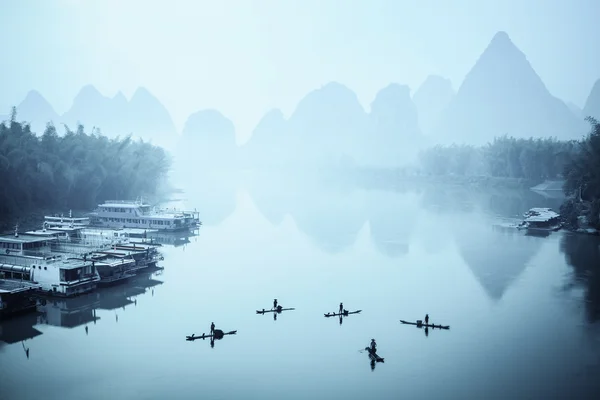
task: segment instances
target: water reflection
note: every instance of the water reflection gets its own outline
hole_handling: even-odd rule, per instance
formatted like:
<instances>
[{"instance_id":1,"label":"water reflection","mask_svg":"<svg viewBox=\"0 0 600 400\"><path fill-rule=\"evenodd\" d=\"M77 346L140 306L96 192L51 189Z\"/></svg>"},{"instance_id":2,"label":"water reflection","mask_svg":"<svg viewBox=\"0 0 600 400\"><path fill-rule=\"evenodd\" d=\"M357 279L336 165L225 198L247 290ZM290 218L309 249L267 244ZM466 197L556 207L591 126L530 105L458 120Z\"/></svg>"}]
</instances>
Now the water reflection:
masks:
<instances>
[{"instance_id":1,"label":"water reflection","mask_svg":"<svg viewBox=\"0 0 600 400\"><path fill-rule=\"evenodd\" d=\"M24 315L12 318L8 320L0 322L0 352L5 344L9 345L21 342L26 358L29 359L30 353L30 349L25 342L33 339L43 334L43 333L34 327L38 322L39 313L29 313Z\"/></svg>"},{"instance_id":2,"label":"water reflection","mask_svg":"<svg viewBox=\"0 0 600 400\"><path fill-rule=\"evenodd\" d=\"M584 301L587 319L591 323L597 322L600 318L600 238L595 236L576 234L564 234L561 240L560 249L564 254L566 262L573 268L574 276L574 284L584 288Z\"/></svg>"},{"instance_id":3,"label":"water reflection","mask_svg":"<svg viewBox=\"0 0 600 400\"><path fill-rule=\"evenodd\" d=\"M240 185L240 177L238 173L218 172L213 173L204 173L199 175L195 172L191 178L194 183L192 187L186 187L187 204L188 203L200 211L200 219L205 226L216 226L220 224L234 212L236 207L236 193Z\"/></svg>"},{"instance_id":4,"label":"water reflection","mask_svg":"<svg viewBox=\"0 0 600 400\"><path fill-rule=\"evenodd\" d=\"M118 324L118 314L116 310L125 310L127 306L138 304L135 297L145 293L150 289L164 282L153 279L154 272L146 272L137 275L125 283L116 286L100 289L90 293L72 298L58 299L54 298L46 300L44 305L37 306L41 314L38 318L38 323L68 328L73 328L85 325L85 331L88 335L88 324L95 324L101 318L95 313L98 309L102 310L115 311L115 320Z\"/></svg>"},{"instance_id":5,"label":"water reflection","mask_svg":"<svg viewBox=\"0 0 600 400\"><path fill-rule=\"evenodd\" d=\"M533 236L526 236L518 230L501 228L493 225L492 221L484 218L479 219L473 218L462 221L462 226L456 230L455 239L461 256L489 297L494 300L500 300L510 285L516 281L526 268L528 263L540 249L544 239Z\"/></svg>"},{"instance_id":6,"label":"water reflection","mask_svg":"<svg viewBox=\"0 0 600 400\"><path fill-rule=\"evenodd\" d=\"M374 191L367 194L367 216L370 227L371 237L376 247L381 253L391 257L396 257L407 254L409 249L410 236L416 224L419 211L419 197L413 193L401 194L395 193Z\"/></svg>"}]
</instances>

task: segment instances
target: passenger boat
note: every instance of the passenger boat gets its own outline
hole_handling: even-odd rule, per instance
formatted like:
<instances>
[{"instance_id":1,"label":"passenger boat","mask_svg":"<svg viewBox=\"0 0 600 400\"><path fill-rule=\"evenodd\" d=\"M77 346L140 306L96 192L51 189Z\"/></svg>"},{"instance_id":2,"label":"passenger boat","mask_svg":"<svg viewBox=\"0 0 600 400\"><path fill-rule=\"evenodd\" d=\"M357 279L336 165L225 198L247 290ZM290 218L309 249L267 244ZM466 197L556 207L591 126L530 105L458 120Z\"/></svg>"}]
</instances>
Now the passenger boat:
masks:
<instances>
[{"instance_id":1,"label":"passenger boat","mask_svg":"<svg viewBox=\"0 0 600 400\"><path fill-rule=\"evenodd\" d=\"M102 204L93 212L89 214L90 225L99 227L153 229L161 231L177 231L189 229L199 226L201 223L199 219L199 213L195 211L182 211L174 209L160 209L142 201L116 200L108 200Z\"/></svg>"}]
</instances>

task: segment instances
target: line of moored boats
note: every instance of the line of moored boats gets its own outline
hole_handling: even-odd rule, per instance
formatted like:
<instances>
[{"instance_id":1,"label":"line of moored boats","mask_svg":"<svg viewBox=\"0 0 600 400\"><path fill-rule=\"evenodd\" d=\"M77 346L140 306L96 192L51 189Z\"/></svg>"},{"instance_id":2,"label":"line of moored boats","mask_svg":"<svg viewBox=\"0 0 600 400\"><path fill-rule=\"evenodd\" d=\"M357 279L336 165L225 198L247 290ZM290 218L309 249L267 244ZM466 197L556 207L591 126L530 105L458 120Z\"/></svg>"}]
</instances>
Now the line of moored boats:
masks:
<instances>
[{"instance_id":1,"label":"line of moored boats","mask_svg":"<svg viewBox=\"0 0 600 400\"><path fill-rule=\"evenodd\" d=\"M92 291L101 286L112 285L126 280L145 270L152 269L163 269L157 264L163 258L158 248L162 245L147 234L158 231L179 231L199 226L200 222L196 212L184 212L173 210L158 210L141 201L134 202L119 200L104 202L95 212L83 217L64 216L46 216L41 229L20 232L17 224L13 234L0 236L0 317L36 309L37 295L70 297Z\"/></svg>"}]
</instances>

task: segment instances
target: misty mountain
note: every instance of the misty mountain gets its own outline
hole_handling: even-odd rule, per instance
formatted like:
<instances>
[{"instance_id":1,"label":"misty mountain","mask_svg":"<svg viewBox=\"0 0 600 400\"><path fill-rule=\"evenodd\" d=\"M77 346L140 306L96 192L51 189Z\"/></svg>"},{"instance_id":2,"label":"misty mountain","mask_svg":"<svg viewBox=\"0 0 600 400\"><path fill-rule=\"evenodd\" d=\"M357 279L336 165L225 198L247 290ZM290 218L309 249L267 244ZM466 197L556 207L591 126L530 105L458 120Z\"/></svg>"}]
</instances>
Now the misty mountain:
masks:
<instances>
[{"instance_id":1,"label":"misty mountain","mask_svg":"<svg viewBox=\"0 0 600 400\"><path fill-rule=\"evenodd\" d=\"M450 103L454 97L455 93L450 80L436 75L429 75L413 96L412 99L418 111L419 124L424 134L429 135L434 134L433 130L443 112Z\"/></svg>"},{"instance_id":2,"label":"misty mountain","mask_svg":"<svg viewBox=\"0 0 600 400\"><path fill-rule=\"evenodd\" d=\"M140 136L146 140L152 140L153 143L170 149L175 147L179 137L170 113L162 103L152 94L147 89L140 87L134 93L129 102L127 110L128 116L127 120L130 131ZM113 101L123 102L122 100L114 98ZM121 95L123 100L124 96Z\"/></svg>"},{"instance_id":3,"label":"misty mountain","mask_svg":"<svg viewBox=\"0 0 600 400\"><path fill-rule=\"evenodd\" d=\"M187 120L177 147L176 155L179 159L179 166L185 168L193 168L194 165L208 165L218 167L231 167L237 152L235 133L235 129L232 121L222 115L219 111L213 110L204 110L192 114Z\"/></svg>"},{"instance_id":4,"label":"misty mountain","mask_svg":"<svg viewBox=\"0 0 600 400\"><path fill-rule=\"evenodd\" d=\"M583 120L579 120L567 107L564 102L552 96L523 53L513 43L505 32L498 32L465 78L458 92L444 112L436 127L436 138L446 142L465 142L473 144L482 144L491 140L496 136L507 134L519 138L535 136L554 136L560 139L575 139L586 133L587 127Z\"/></svg>"},{"instance_id":5,"label":"misty mountain","mask_svg":"<svg viewBox=\"0 0 600 400\"><path fill-rule=\"evenodd\" d=\"M39 92L33 90L28 92L25 98L17 107L17 121L23 121L29 123L32 131L39 134L43 133L47 123L52 121L56 125L59 121L59 116L50 104Z\"/></svg>"},{"instance_id":6,"label":"misty mountain","mask_svg":"<svg viewBox=\"0 0 600 400\"><path fill-rule=\"evenodd\" d=\"M371 111L369 115L370 133L366 138L371 149L368 160L370 165L381 167L395 167L404 163L417 153L413 150L424 142L419 126L417 109L410 96L410 89L407 85L391 84L379 91L371 105Z\"/></svg>"},{"instance_id":7,"label":"misty mountain","mask_svg":"<svg viewBox=\"0 0 600 400\"><path fill-rule=\"evenodd\" d=\"M102 133L110 137L123 136L131 134L135 137L140 137L147 141L167 147L174 142L177 134L172 118L160 101L144 88L138 88L129 102L120 91L112 98L102 95L93 85L85 85L74 99L72 106L60 119L72 129L75 129L78 123L83 123L89 133L93 127L99 128Z\"/></svg>"},{"instance_id":8,"label":"misty mountain","mask_svg":"<svg viewBox=\"0 0 600 400\"><path fill-rule=\"evenodd\" d=\"M356 94L346 86L336 82L331 82L307 94L299 103L287 122L279 110L273 110L263 117L249 140L241 149L245 162L264 166L277 164L300 165L304 168L339 164L351 161L362 165L388 167L402 164L415 154L414 148L424 141L418 123L418 112L410 96L410 90L407 86L392 84L380 91L371 105L371 112L367 113L359 102Z\"/></svg>"},{"instance_id":9,"label":"misty mountain","mask_svg":"<svg viewBox=\"0 0 600 400\"><path fill-rule=\"evenodd\" d=\"M578 106L572 102L567 101L566 103L565 103L571 112L579 119L584 119L583 112L583 110Z\"/></svg>"},{"instance_id":10,"label":"misty mountain","mask_svg":"<svg viewBox=\"0 0 600 400\"><path fill-rule=\"evenodd\" d=\"M364 154L365 135L368 122L368 118L355 93L347 87L337 82L331 82L318 89L307 94L299 103L286 124L292 151L289 155L292 162L299 162L303 164L316 165L336 164L344 157L349 157L356 161L362 161Z\"/></svg>"},{"instance_id":11,"label":"misty mountain","mask_svg":"<svg viewBox=\"0 0 600 400\"><path fill-rule=\"evenodd\" d=\"M247 143L244 144L241 149L246 165L252 165L260 167L275 166L281 166L286 162L289 142L289 137L286 131L286 121L280 109L273 109L266 114L259 122Z\"/></svg>"},{"instance_id":12,"label":"misty mountain","mask_svg":"<svg viewBox=\"0 0 600 400\"><path fill-rule=\"evenodd\" d=\"M594 119L600 120L600 79L598 79L593 86L591 91L586 101L585 105L583 109L583 114L584 118L591 115Z\"/></svg>"}]
</instances>

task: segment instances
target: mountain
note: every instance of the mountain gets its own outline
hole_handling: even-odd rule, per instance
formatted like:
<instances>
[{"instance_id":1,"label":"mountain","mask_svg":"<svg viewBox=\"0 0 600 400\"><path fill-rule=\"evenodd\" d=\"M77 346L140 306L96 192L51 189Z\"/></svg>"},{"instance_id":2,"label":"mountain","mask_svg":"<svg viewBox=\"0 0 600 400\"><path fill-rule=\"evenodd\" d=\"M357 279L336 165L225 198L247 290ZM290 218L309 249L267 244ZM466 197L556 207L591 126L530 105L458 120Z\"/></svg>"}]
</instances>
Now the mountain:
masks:
<instances>
[{"instance_id":1,"label":"mountain","mask_svg":"<svg viewBox=\"0 0 600 400\"><path fill-rule=\"evenodd\" d=\"M58 115L50 104L39 92L33 90L27 93L25 98L17 107L17 121L24 121L30 123L31 129L34 132L40 135L44 132L47 123L50 122L57 124L59 119Z\"/></svg>"},{"instance_id":2,"label":"mountain","mask_svg":"<svg viewBox=\"0 0 600 400\"><path fill-rule=\"evenodd\" d=\"M288 155L291 162L314 166L335 165L344 157L349 157L357 161L364 159L365 134L368 122L368 118L355 93L345 86L336 82L331 82L318 89L311 92L302 99L289 119L287 125L291 151Z\"/></svg>"},{"instance_id":3,"label":"mountain","mask_svg":"<svg viewBox=\"0 0 600 400\"><path fill-rule=\"evenodd\" d=\"M266 114L259 122L247 143L243 145L241 149L246 165L265 167L270 166L282 166L286 161L286 153L289 151L288 146L288 139L286 121L280 109L273 109Z\"/></svg>"},{"instance_id":4,"label":"mountain","mask_svg":"<svg viewBox=\"0 0 600 400\"><path fill-rule=\"evenodd\" d=\"M78 123L82 123L89 133L93 127L99 128L102 133L110 137L132 135L168 148L175 146L177 134L175 126L169 113L156 97L144 88L138 88L129 102L121 91L111 98L103 95L91 84L83 87L74 99L72 107L60 118L74 131Z\"/></svg>"},{"instance_id":5,"label":"mountain","mask_svg":"<svg viewBox=\"0 0 600 400\"><path fill-rule=\"evenodd\" d=\"M134 93L129 103L128 114L129 112L129 127L133 133L147 140L152 140L152 142L170 149L175 147L178 138L178 134L171 116L163 104L145 88L138 88Z\"/></svg>"},{"instance_id":6,"label":"mountain","mask_svg":"<svg viewBox=\"0 0 600 400\"><path fill-rule=\"evenodd\" d=\"M554 136L560 139L572 139L581 137L587 130L584 120L578 120L562 101L552 96L523 53L513 43L505 32L498 32L465 78L456 95L443 113L436 126L436 135L445 142L465 142L475 144L482 144L491 140L496 136L507 134L517 137L542 137Z\"/></svg>"},{"instance_id":7,"label":"mountain","mask_svg":"<svg viewBox=\"0 0 600 400\"><path fill-rule=\"evenodd\" d=\"M585 105L583 109L583 117L591 116L600 121L600 79L598 79L593 86L591 91L586 101Z\"/></svg>"},{"instance_id":8,"label":"mountain","mask_svg":"<svg viewBox=\"0 0 600 400\"><path fill-rule=\"evenodd\" d=\"M440 116L455 96L455 93L450 80L436 75L429 75L413 96L412 99L418 111L419 120L419 124L424 134L429 135L434 134L433 130Z\"/></svg>"},{"instance_id":9,"label":"mountain","mask_svg":"<svg viewBox=\"0 0 600 400\"><path fill-rule=\"evenodd\" d=\"M396 167L406 162L408 158L415 154L415 150L422 142L422 136L418 121L418 111L410 96L410 89L407 85L391 84L379 91L371 105L371 111L369 115L369 125L368 145L371 149L369 160L369 165L381 167Z\"/></svg>"},{"instance_id":10,"label":"mountain","mask_svg":"<svg viewBox=\"0 0 600 400\"><path fill-rule=\"evenodd\" d=\"M128 130L122 126L122 121L117 121L111 117L111 99L102 95L93 85L85 85L75 97L72 105L70 109L62 115L61 119L72 131L76 130L78 124L82 124L86 129L87 132L91 132L92 128L96 128L100 129L102 133L110 137L114 137L120 134L124 134ZM115 125L121 127L115 129Z\"/></svg>"},{"instance_id":11,"label":"mountain","mask_svg":"<svg viewBox=\"0 0 600 400\"><path fill-rule=\"evenodd\" d=\"M566 102L566 104L570 111L579 119L584 119L583 112L583 110L575 104L571 102Z\"/></svg>"},{"instance_id":12,"label":"mountain","mask_svg":"<svg viewBox=\"0 0 600 400\"><path fill-rule=\"evenodd\" d=\"M235 161L234 158L237 152L237 148L235 136L235 128L231 120L222 115L219 111L213 110L203 110L193 114L187 119L180 139L178 145L176 154L179 159L179 167L182 172L197 165L205 165L226 168L232 167Z\"/></svg>"}]
</instances>

